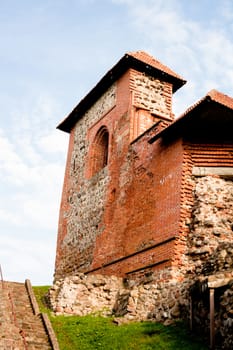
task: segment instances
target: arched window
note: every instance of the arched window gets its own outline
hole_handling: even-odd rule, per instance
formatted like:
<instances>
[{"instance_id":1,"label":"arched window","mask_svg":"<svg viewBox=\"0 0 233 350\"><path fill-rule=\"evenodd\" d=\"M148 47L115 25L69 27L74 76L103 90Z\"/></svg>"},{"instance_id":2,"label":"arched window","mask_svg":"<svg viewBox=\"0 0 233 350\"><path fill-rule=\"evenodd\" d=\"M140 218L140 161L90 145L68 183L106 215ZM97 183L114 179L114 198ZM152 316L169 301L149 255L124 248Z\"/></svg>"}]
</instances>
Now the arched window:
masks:
<instances>
[{"instance_id":1,"label":"arched window","mask_svg":"<svg viewBox=\"0 0 233 350\"><path fill-rule=\"evenodd\" d=\"M106 127L102 126L98 131L96 135L92 146L91 165L91 175L93 175L99 171L107 165L108 161L108 157L109 139L109 133Z\"/></svg>"}]
</instances>

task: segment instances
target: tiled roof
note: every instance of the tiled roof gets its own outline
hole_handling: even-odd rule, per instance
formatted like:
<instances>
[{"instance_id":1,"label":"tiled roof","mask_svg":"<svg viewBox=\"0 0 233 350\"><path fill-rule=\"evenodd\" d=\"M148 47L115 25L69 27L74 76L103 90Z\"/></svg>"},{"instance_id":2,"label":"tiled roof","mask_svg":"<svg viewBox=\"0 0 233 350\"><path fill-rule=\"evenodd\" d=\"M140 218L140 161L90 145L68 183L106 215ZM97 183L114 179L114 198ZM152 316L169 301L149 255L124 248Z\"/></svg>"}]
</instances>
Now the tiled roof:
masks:
<instances>
[{"instance_id":1,"label":"tiled roof","mask_svg":"<svg viewBox=\"0 0 233 350\"><path fill-rule=\"evenodd\" d=\"M217 103L231 110L233 110L233 98L218 91L214 89L210 91L204 96L204 97L192 105L171 124L153 137L151 138L150 143L152 143L159 138L166 135L166 134L174 132L175 128L177 130L182 127L182 125L195 115L198 115L198 111L200 106L205 106L208 101Z\"/></svg>"},{"instance_id":2,"label":"tiled roof","mask_svg":"<svg viewBox=\"0 0 233 350\"><path fill-rule=\"evenodd\" d=\"M144 73L160 79L171 83L172 87L173 93L187 82L181 77L169 68L161 63L150 55L143 51L136 51L127 53L107 72L97 84L79 103L73 110L57 127L59 129L68 132L70 132L71 129L76 122L85 112L103 93L108 87L112 85L114 81L118 80L127 70L127 69L132 68Z\"/></svg>"},{"instance_id":3,"label":"tiled roof","mask_svg":"<svg viewBox=\"0 0 233 350\"><path fill-rule=\"evenodd\" d=\"M210 100L225 106L226 107L230 109L233 109L233 98L218 91L214 89L212 89L201 99L196 102L196 103L192 105L183 113L177 119L177 121L181 119L188 114L193 110L199 105L206 100Z\"/></svg>"},{"instance_id":4,"label":"tiled roof","mask_svg":"<svg viewBox=\"0 0 233 350\"><path fill-rule=\"evenodd\" d=\"M137 59L155 68L172 76L176 78L184 80L183 78L168 67L167 66L163 64L152 56L147 53L143 51L137 51L135 52L127 52L128 55Z\"/></svg>"},{"instance_id":5,"label":"tiled roof","mask_svg":"<svg viewBox=\"0 0 233 350\"><path fill-rule=\"evenodd\" d=\"M221 104L231 109L233 109L233 98L216 90L212 90L205 96L209 96L211 99L211 100Z\"/></svg>"}]
</instances>

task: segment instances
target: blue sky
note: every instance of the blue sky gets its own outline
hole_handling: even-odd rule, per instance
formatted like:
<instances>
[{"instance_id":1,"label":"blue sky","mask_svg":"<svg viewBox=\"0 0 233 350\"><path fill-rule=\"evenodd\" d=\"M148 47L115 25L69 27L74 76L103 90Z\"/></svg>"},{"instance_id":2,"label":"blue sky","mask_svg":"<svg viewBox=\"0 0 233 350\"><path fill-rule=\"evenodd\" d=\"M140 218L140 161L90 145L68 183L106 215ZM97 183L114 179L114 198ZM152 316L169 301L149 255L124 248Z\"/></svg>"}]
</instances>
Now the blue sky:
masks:
<instances>
[{"instance_id":1,"label":"blue sky","mask_svg":"<svg viewBox=\"0 0 233 350\"><path fill-rule=\"evenodd\" d=\"M174 111L177 116L213 88L232 96L233 90L233 2L229 0L45 0L34 1L0 0L0 104L1 108L0 129L0 199L0 261L5 280L23 281L29 277L33 284L51 284L53 279L58 216L66 158L68 135L55 129L57 125L112 66L128 51L143 50L154 56L186 79L188 83L174 95Z\"/></svg>"}]
</instances>

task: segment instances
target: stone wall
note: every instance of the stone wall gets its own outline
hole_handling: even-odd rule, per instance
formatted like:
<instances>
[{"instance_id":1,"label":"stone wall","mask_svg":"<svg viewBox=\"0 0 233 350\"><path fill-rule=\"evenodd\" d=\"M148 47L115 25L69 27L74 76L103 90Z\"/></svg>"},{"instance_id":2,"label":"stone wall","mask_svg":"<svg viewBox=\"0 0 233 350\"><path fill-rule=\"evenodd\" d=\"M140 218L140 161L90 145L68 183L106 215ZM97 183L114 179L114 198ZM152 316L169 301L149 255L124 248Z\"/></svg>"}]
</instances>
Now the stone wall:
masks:
<instances>
[{"instance_id":1,"label":"stone wall","mask_svg":"<svg viewBox=\"0 0 233 350\"><path fill-rule=\"evenodd\" d=\"M168 83L147 75L136 72L132 74L131 83L132 90L134 91L133 98L133 105L139 108L145 109L156 115L165 117L169 119L172 119L171 111L172 85Z\"/></svg>"},{"instance_id":2,"label":"stone wall","mask_svg":"<svg viewBox=\"0 0 233 350\"><path fill-rule=\"evenodd\" d=\"M167 269L166 271L158 272L153 275L143 277L140 281L126 280L114 276L92 275L85 275L81 273L57 281L50 290L50 300L52 308L56 314L73 314L82 316L92 313L96 313L106 316L124 317L124 321L137 320L153 320L167 324L173 319L179 319L181 315L188 314L188 302L187 285L188 281L180 283L174 278L164 280L164 275L171 277L171 270Z\"/></svg>"},{"instance_id":3,"label":"stone wall","mask_svg":"<svg viewBox=\"0 0 233 350\"><path fill-rule=\"evenodd\" d=\"M84 270L88 268L92 261L95 239L102 229L100 223L103 215L107 184L109 180L107 168L104 168L90 179L86 175L88 167L88 157L90 145L87 135L89 129L93 125L110 110L115 106L116 100L116 86L114 83L105 93L85 114L77 123L74 130L74 142L72 151L70 164L67 164L68 171L63 192L63 201L67 203L66 210L60 212L60 221L66 223L66 234L59 232L59 235L64 237L57 247L56 277L72 274L78 270ZM62 225L61 230L65 229Z\"/></svg>"},{"instance_id":4,"label":"stone wall","mask_svg":"<svg viewBox=\"0 0 233 350\"><path fill-rule=\"evenodd\" d=\"M144 74L131 70L130 79L130 87L132 95L132 109L131 142L135 139L140 135L147 130L154 124L160 120L159 128L162 129L166 126L172 121L174 117L172 113L172 84L168 83Z\"/></svg>"},{"instance_id":5,"label":"stone wall","mask_svg":"<svg viewBox=\"0 0 233 350\"><path fill-rule=\"evenodd\" d=\"M194 193L194 204L192 214L192 219L188 241L189 269L190 277L193 276L195 282L192 288L193 310L193 329L209 337L210 311L209 289L213 287L215 296L215 343L222 349L232 349L233 345L233 238L233 183L231 178L222 178L217 176L194 177L195 188Z\"/></svg>"},{"instance_id":6,"label":"stone wall","mask_svg":"<svg viewBox=\"0 0 233 350\"><path fill-rule=\"evenodd\" d=\"M202 275L212 274L219 271L233 269L233 239L233 184L232 180L223 179L217 176L204 176L194 178L195 187L194 194L194 204L192 214L192 220L190 224L190 231L188 239L188 251L190 268L195 275Z\"/></svg>"}]
</instances>

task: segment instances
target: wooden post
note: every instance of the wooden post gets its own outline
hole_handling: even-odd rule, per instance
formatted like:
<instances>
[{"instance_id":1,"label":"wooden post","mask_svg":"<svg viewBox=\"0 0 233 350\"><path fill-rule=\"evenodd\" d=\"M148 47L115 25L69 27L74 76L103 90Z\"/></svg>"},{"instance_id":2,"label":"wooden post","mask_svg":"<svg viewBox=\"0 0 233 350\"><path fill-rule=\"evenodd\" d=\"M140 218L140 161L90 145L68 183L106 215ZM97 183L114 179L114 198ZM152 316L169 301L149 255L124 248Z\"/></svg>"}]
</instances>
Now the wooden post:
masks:
<instances>
[{"instance_id":1,"label":"wooden post","mask_svg":"<svg viewBox=\"0 0 233 350\"><path fill-rule=\"evenodd\" d=\"M191 295L190 298L190 330L193 331L193 300Z\"/></svg>"},{"instance_id":2,"label":"wooden post","mask_svg":"<svg viewBox=\"0 0 233 350\"><path fill-rule=\"evenodd\" d=\"M215 311L214 294L214 289L212 288L210 288L210 295L209 293L210 299L210 348L211 350L215 349L215 321L214 317Z\"/></svg>"},{"instance_id":3,"label":"wooden post","mask_svg":"<svg viewBox=\"0 0 233 350\"><path fill-rule=\"evenodd\" d=\"M0 264L0 276L2 285L2 289L4 289L4 283L2 269Z\"/></svg>"}]
</instances>

